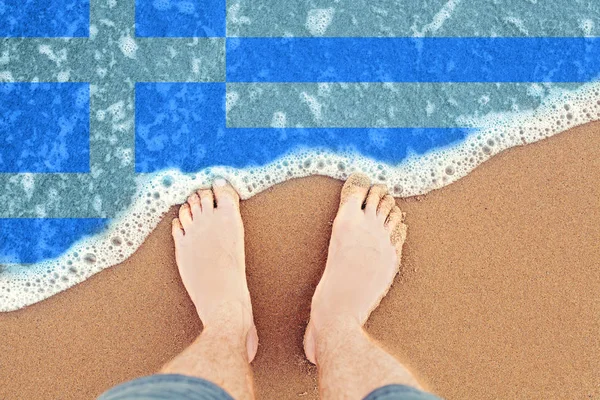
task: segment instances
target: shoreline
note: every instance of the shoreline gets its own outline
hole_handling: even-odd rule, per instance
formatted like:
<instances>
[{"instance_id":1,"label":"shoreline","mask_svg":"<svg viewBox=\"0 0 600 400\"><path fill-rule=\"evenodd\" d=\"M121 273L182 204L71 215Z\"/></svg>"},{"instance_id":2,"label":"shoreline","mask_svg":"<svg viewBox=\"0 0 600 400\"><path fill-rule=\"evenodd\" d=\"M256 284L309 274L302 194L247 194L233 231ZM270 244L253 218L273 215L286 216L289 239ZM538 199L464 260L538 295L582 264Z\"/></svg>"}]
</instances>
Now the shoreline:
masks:
<instances>
[{"instance_id":1,"label":"shoreline","mask_svg":"<svg viewBox=\"0 0 600 400\"><path fill-rule=\"evenodd\" d=\"M594 372L600 370L600 305L596 295L600 280L600 185L600 122L580 126L542 141L502 152L450 185L421 196L398 200L409 226L399 278L366 325L366 330L421 378L427 388L446 398L595 398L600 392ZM152 373L191 342L202 328L177 275L170 232L174 207L129 260L103 271L85 281L38 304L0 315L0 382L0 398L91 398L123 380ZM248 278L260 340L259 352L253 366L259 398L316 398L316 369L303 359L301 342L311 297L325 263L331 223L337 209L341 181L314 176L281 183L241 203L245 225Z\"/></svg>"},{"instance_id":2,"label":"shoreline","mask_svg":"<svg viewBox=\"0 0 600 400\"><path fill-rule=\"evenodd\" d=\"M135 252L172 206L183 202L193 190L209 186L215 177L227 179L245 199L292 178L300 178L312 175L323 175L343 180L352 172L363 172L373 180L386 184L393 195L403 197L426 194L432 190L439 189L466 176L474 169L507 149L532 143L562 133L568 128L600 118L600 82L590 82L573 91L561 90L549 92L539 107L529 110L487 114L481 117L473 116L458 117L457 122L466 127L480 127L464 137L454 145L437 147L427 137L431 132L425 134L424 147L415 143L409 145L399 140L400 147L393 147L388 141L398 140L403 134L412 137L411 129L393 134L377 136L369 138L366 155L389 149L375 158L353 151L340 151L329 144L323 149L305 149L301 147L260 167L238 168L218 166L188 174L175 170L166 170L136 179L136 193L128 207L114 217L107 230L79 241L59 257L22 268L20 264L6 264L6 274L0 275L0 286L6 289L0 296L0 311L11 311L38 302L77 284L105 269L123 262ZM398 165L391 165L384 162L390 150L403 160ZM347 143L352 149L355 144Z\"/></svg>"}]
</instances>

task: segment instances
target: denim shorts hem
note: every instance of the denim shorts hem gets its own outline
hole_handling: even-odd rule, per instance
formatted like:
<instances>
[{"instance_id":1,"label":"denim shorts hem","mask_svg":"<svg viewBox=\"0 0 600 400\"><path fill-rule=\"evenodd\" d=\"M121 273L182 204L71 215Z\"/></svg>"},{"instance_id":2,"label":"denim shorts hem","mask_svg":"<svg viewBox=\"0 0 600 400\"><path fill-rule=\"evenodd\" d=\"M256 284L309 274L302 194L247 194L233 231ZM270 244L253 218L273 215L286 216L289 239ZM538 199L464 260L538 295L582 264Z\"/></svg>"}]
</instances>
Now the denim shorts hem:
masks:
<instances>
[{"instance_id":1,"label":"denim shorts hem","mask_svg":"<svg viewBox=\"0 0 600 400\"><path fill-rule=\"evenodd\" d=\"M234 400L224 389L209 381L194 377L177 374L156 374L132 380L119 385L109 390L101 395L97 400L140 400L144 399L161 400Z\"/></svg>"}]
</instances>

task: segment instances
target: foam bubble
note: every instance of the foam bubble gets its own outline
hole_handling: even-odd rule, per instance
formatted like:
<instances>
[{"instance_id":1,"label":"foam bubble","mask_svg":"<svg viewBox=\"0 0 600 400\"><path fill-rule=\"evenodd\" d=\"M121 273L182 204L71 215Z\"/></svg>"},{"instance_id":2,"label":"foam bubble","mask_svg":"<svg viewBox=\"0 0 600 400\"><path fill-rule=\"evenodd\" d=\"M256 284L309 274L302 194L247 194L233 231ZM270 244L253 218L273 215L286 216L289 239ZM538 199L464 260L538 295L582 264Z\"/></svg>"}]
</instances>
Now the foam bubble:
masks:
<instances>
[{"instance_id":1,"label":"foam bubble","mask_svg":"<svg viewBox=\"0 0 600 400\"><path fill-rule=\"evenodd\" d=\"M442 27L446 20L450 18L454 11L456 7L462 0L449 0L434 16L431 22L423 26L421 30L417 30L415 26L411 27L416 37L422 37L428 34L435 33Z\"/></svg>"},{"instance_id":2,"label":"foam bubble","mask_svg":"<svg viewBox=\"0 0 600 400\"><path fill-rule=\"evenodd\" d=\"M13 76L11 72L12 71L0 71L0 82L13 82L14 80Z\"/></svg>"},{"instance_id":3,"label":"foam bubble","mask_svg":"<svg viewBox=\"0 0 600 400\"><path fill-rule=\"evenodd\" d=\"M87 86L83 86L79 88L78 88L75 94L75 104L77 108L81 108L89 104L89 91Z\"/></svg>"},{"instance_id":4,"label":"foam bubble","mask_svg":"<svg viewBox=\"0 0 600 400\"><path fill-rule=\"evenodd\" d=\"M226 97L226 112L229 112L235 105L239 99L239 93L236 91L231 90L227 90Z\"/></svg>"},{"instance_id":5,"label":"foam bubble","mask_svg":"<svg viewBox=\"0 0 600 400\"><path fill-rule=\"evenodd\" d=\"M136 52L138 47L135 41L132 37L128 36L122 36L119 40L118 44L120 49L124 56L134 59L136 56Z\"/></svg>"},{"instance_id":6,"label":"foam bubble","mask_svg":"<svg viewBox=\"0 0 600 400\"><path fill-rule=\"evenodd\" d=\"M125 167L129 165L133 164L133 149L129 148L120 147L115 150L115 156L119 159L121 163L121 167Z\"/></svg>"},{"instance_id":7,"label":"foam bubble","mask_svg":"<svg viewBox=\"0 0 600 400\"><path fill-rule=\"evenodd\" d=\"M39 53L46 56L57 65L60 66L61 63L67 59L67 52L65 48L62 49L56 52L54 52L51 46L46 44L40 44L38 48Z\"/></svg>"},{"instance_id":8,"label":"foam bubble","mask_svg":"<svg viewBox=\"0 0 600 400\"><path fill-rule=\"evenodd\" d=\"M435 111L436 107L434 103L433 103L428 100L427 102L426 111L428 117L432 115Z\"/></svg>"},{"instance_id":9,"label":"foam bubble","mask_svg":"<svg viewBox=\"0 0 600 400\"><path fill-rule=\"evenodd\" d=\"M276 128L285 128L286 126L286 115L284 112L279 111L275 112L274 112L271 124L271 127Z\"/></svg>"},{"instance_id":10,"label":"foam bubble","mask_svg":"<svg viewBox=\"0 0 600 400\"><path fill-rule=\"evenodd\" d=\"M127 114L125 111L125 105L124 101L121 100L111 105L107 108L107 110L111 115L112 118L114 122L118 122L121 121L126 118Z\"/></svg>"},{"instance_id":11,"label":"foam bubble","mask_svg":"<svg viewBox=\"0 0 600 400\"><path fill-rule=\"evenodd\" d=\"M524 22L522 19L514 17L515 16L509 16L511 17L506 17L502 20L506 23L513 25L520 33L521 34L525 36L529 36L529 32L527 28L525 27Z\"/></svg>"},{"instance_id":12,"label":"foam bubble","mask_svg":"<svg viewBox=\"0 0 600 400\"><path fill-rule=\"evenodd\" d=\"M589 37L593 36L593 32L595 24L593 20L591 19L584 19L580 21L580 25L579 26L580 28L583 32L584 36Z\"/></svg>"},{"instance_id":13,"label":"foam bubble","mask_svg":"<svg viewBox=\"0 0 600 400\"><path fill-rule=\"evenodd\" d=\"M8 50L4 50L2 53L2 55L0 57L0 65L5 65L9 63L10 61L9 51Z\"/></svg>"},{"instance_id":14,"label":"foam bubble","mask_svg":"<svg viewBox=\"0 0 600 400\"><path fill-rule=\"evenodd\" d=\"M312 36L323 36L333 19L335 9L332 7L324 9L313 9L309 10L306 21L305 26Z\"/></svg>"},{"instance_id":15,"label":"foam bubble","mask_svg":"<svg viewBox=\"0 0 600 400\"><path fill-rule=\"evenodd\" d=\"M322 150L298 150L265 166L241 169L214 167L186 175L176 170L166 170L153 174L143 174L136 177L136 192L130 207L115 217L109 227L101 233L76 243L60 257L31 265L7 264L0 276L0 311L10 311L35 303L85 280L99 271L124 261L131 256L153 230L172 205L181 204L193 190L209 187L216 176L225 178L238 190L242 199L246 199L276 184L289 179L318 174L345 180L352 172L359 171L368 175L373 181L385 184L395 196L413 196L423 194L451 183L466 175L485 160L508 148L534 142L554 135L576 125L600 119L600 83L589 83L574 91L548 89L539 108L524 112L491 113L483 117L463 116L458 119L462 125L483 127L455 146L438 149L422 155L412 154L399 165L391 165L351 152L334 153ZM35 176L25 174L20 177L25 193L33 193ZM385 139L373 133L370 138L374 145L385 146ZM130 149L123 149L121 156L130 163L133 156ZM98 169L92 168L91 175L98 174ZM102 212L102 204L93 204Z\"/></svg>"},{"instance_id":16,"label":"foam bubble","mask_svg":"<svg viewBox=\"0 0 600 400\"><path fill-rule=\"evenodd\" d=\"M168 10L172 7L171 0L154 0L152 4L154 8L160 11L164 11Z\"/></svg>"},{"instance_id":17,"label":"foam bubble","mask_svg":"<svg viewBox=\"0 0 600 400\"><path fill-rule=\"evenodd\" d=\"M315 96L310 95L305 92L300 92L300 98L303 102L307 104L313 117L314 121L319 121L322 116L322 106Z\"/></svg>"},{"instance_id":18,"label":"foam bubble","mask_svg":"<svg viewBox=\"0 0 600 400\"><path fill-rule=\"evenodd\" d=\"M21 183L24 191L27 198L30 199L32 198L35 186L35 178L34 174L30 173L23 173L21 178Z\"/></svg>"},{"instance_id":19,"label":"foam bubble","mask_svg":"<svg viewBox=\"0 0 600 400\"><path fill-rule=\"evenodd\" d=\"M318 95L322 97L329 96L331 92L331 84L327 82L320 82L322 83L318 83Z\"/></svg>"},{"instance_id":20,"label":"foam bubble","mask_svg":"<svg viewBox=\"0 0 600 400\"><path fill-rule=\"evenodd\" d=\"M252 22L247 16L243 16L239 15L241 7L239 2L234 4L229 7L227 15L228 17L228 22L234 25L248 25Z\"/></svg>"},{"instance_id":21,"label":"foam bubble","mask_svg":"<svg viewBox=\"0 0 600 400\"><path fill-rule=\"evenodd\" d=\"M70 73L69 69L64 71L61 71L57 73L57 81L60 82L65 82L69 81Z\"/></svg>"},{"instance_id":22,"label":"foam bubble","mask_svg":"<svg viewBox=\"0 0 600 400\"><path fill-rule=\"evenodd\" d=\"M190 15L194 15L196 10L195 9L195 4L189 1L181 1L177 3L177 8L180 13Z\"/></svg>"},{"instance_id":23,"label":"foam bubble","mask_svg":"<svg viewBox=\"0 0 600 400\"><path fill-rule=\"evenodd\" d=\"M200 58L193 58L192 61L192 72L196 74L200 73L200 68L202 64L202 59Z\"/></svg>"},{"instance_id":24,"label":"foam bubble","mask_svg":"<svg viewBox=\"0 0 600 400\"><path fill-rule=\"evenodd\" d=\"M91 40L94 40L98 33L98 29L96 25L94 24L90 24L89 31L89 36Z\"/></svg>"}]
</instances>

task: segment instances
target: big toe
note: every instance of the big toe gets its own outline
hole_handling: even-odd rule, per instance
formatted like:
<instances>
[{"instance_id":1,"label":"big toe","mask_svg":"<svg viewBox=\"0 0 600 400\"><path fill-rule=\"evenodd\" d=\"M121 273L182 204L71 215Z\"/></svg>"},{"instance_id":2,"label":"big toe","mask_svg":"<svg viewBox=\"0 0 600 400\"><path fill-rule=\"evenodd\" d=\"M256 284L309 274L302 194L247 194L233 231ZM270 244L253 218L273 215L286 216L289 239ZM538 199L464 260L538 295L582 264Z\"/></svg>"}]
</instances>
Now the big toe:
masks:
<instances>
[{"instance_id":1,"label":"big toe","mask_svg":"<svg viewBox=\"0 0 600 400\"><path fill-rule=\"evenodd\" d=\"M213 191L215 196L215 200L218 208L238 208L240 199L238 194L236 191L226 180L219 178L214 181L213 186Z\"/></svg>"},{"instance_id":2,"label":"big toe","mask_svg":"<svg viewBox=\"0 0 600 400\"><path fill-rule=\"evenodd\" d=\"M347 204L357 205L361 208L365 201L371 185L370 179L366 175L358 173L353 173L346 181L341 191L340 206Z\"/></svg>"}]
</instances>

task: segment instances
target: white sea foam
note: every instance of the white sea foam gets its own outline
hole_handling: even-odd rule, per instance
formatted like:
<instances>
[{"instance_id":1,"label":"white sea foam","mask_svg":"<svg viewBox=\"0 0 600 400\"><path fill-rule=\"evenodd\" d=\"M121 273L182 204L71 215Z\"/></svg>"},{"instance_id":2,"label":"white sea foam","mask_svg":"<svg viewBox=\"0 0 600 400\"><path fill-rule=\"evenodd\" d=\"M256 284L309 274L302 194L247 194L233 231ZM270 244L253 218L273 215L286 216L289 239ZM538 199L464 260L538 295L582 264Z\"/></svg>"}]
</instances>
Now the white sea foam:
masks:
<instances>
[{"instance_id":1,"label":"white sea foam","mask_svg":"<svg viewBox=\"0 0 600 400\"><path fill-rule=\"evenodd\" d=\"M300 98L303 103L307 104L312 115L315 121L319 121L322 116L322 104L318 101L316 97L308 94L304 91L300 93Z\"/></svg>"},{"instance_id":2,"label":"white sea foam","mask_svg":"<svg viewBox=\"0 0 600 400\"><path fill-rule=\"evenodd\" d=\"M277 112L274 112L271 124L272 129L273 128L285 128L287 124L286 118L286 114L284 112L280 111L275 111Z\"/></svg>"},{"instance_id":3,"label":"white sea foam","mask_svg":"<svg viewBox=\"0 0 600 400\"><path fill-rule=\"evenodd\" d=\"M318 95L323 97L328 96L330 95L331 91L331 84L327 82L320 82L322 83L318 83Z\"/></svg>"},{"instance_id":4,"label":"white sea foam","mask_svg":"<svg viewBox=\"0 0 600 400\"><path fill-rule=\"evenodd\" d=\"M89 38L92 40L94 40L96 37L98 33L98 29L96 25L94 24L90 24L89 31Z\"/></svg>"},{"instance_id":5,"label":"white sea foam","mask_svg":"<svg viewBox=\"0 0 600 400\"><path fill-rule=\"evenodd\" d=\"M305 26L312 36L323 36L331 23L333 19L335 9L332 7L324 9L313 9L309 10L306 21Z\"/></svg>"},{"instance_id":6,"label":"white sea foam","mask_svg":"<svg viewBox=\"0 0 600 400\"><path fill-rule=\"evenodd\" d=\"M166 11L173 7L170 0L154 0L152 4L154 8L160 11Z\"/></svg>"},{"instance_id":7,"label":"white sea foam","mask_svg":"<svg viewBox=\"0 0 600 400\"><path fill-rule=\"evenodd\" d=\"M9 52L8 50L4 50L3 49L2 54L0 57L0 65L4 65L8 64L10 60Z\"/></svg>"},{"instance_id":8,"label":"white sea foam","mask_svg":"<svg viewBox=\"0 0 600 400\"><path fill-rule=\"evenodd\" d=\"M12 71L0 71L0 82L13 82L14 80L13 76L11 72Z\"/></svg>"},{"instance_id":9,"label":"white sea foam","mask_svg":"<svg viewBox=\"0 0 600 400\"><path fill-rule=\"evenodd\" d=\"M193 58L192 61L192 72L196 74L199 74L200 72L200 68L202 64L202 59L200 58Z\"/></svg>"},{"instance_id":10,"label":"white sea foam","mask_svg":"<svg viewBox=\"0 0 600 400\"><path fill-rule=\"evenodd\" d=\"M66 47L60 50L55 52L50 45L43 44L38 47L39 53L46 56L58 66L63 62L67 60L67 52Z\"/></svg>"},{"instance_id":11,"label":"white sea foam","mask_svg":"<svg viewBox=\"0 0 600 400\"><path fill-rule=\"evenodd\" d=\"M522 19L512 16L508 16L510 17L505 17L503 20L504 22L512 25L518 30L521 35L525 36L529 36L529 32L527 28L525 27L524 22Z\"/></svg>"},{"instance_id":12,"label":"white sea foam","mask_svg":"<svg viewBox=\"0 0 600 400\"><path fill-rule=\"evenodd\" d=\"M119 40L118 44L121 51L126 57L134 59L136 58L136 52L138 47L137 44L134 39L130 36L122 36Z\"/></svg>"},{"instance_id":13,"label":"white sea foam","mask_svg":"<svg viewBox=\"0 0 600 400\"><path fill-rule=\"evenodd\" d=\"M226 94L226 112L228 113L236 104L240 97L238 92L232 90L228 90Z\"/></svg>"},{"instance_id":14,"label":"white sea foam","mask_svg":"<svg viewBox=\"0 0 600 400\"><path fill-rule=\"evenodd\" d=\"M235 3L229 7L227 15L228 17L228 24L239 25L247 25L251 24L251 20L246 16L240 15L240 10L241 8L240 3Z\"/></svg>"},{"instance_id":15,"label":"white sea foam","mask_svg":"<svg viewBox=\"0 0 600 400\"><path fill-rule=\"evenodd\" d=\"M21 183L24 191L27 198L27 199L31 199L35 186L35 175L32 173L24 173L22 174Z\"/></svg>"},{"instance_id":16,"label":"white sea foam","mask_svg":"<svg viewBox=\"0 0 600 400\"><path fill-rule=\"evenodd\" d=\"M463 125L482 127L457 145L436 150L423 155L411 155L399 165L390 165L352 153L339 154L318 150L298 150L263 167L236 169L225 167L212 167L194 174L184 174L175 170L167 170L151 175L139 175L136 179L136 195L129 209L117 216L107 230L100 234L80 241L59 258L42 262L32 266L6 265L0 277L0 311L15 310L42 300L81 282L99 271L124 261L139 247L172 205L182 203L193 190L208 187L216 176L228 179L245 199L273 185L288 179L318 174L344 180L351 172L360 171L370 176L373 181L386 184L393 195L403 197L423 194L451 183L466 175L478 165L504 149L534 142L554 135L576 125L600 119L600 83L590 83L574 91L552 90L537 109L524 112L495 113L476 118L465 116L459 120ZM371 137L375 145L385 145L381 137ZM23 181L25 192L34 183ZM122 158L129 162L129 155Z\"/></svg>"},{"instance_id":17,"label":"white sea foam","mask_svg":"<svg viewBox=\"0 0 600 400\"><path fill-rule=\"evenodd\" d=\"M449 0L444 5L433 17L431 22L423 26L421 30L417 30L415 26L411 27L416 37L422 37L428 34L433 34L437 32L443 25L452 15L454 11L458 4L460 4L461 0Z\"/></svg>"},{"instance_id":18,"label":"white sea foam","mask_svg":"<svg viewBox=\"0 0 600 400\"><path fill-rule=\"evenodd\" d=\"M193 15L196 11L194 3L189 1L181 1L177 3L177 7L179 12L184 14Z\"/></svg>"},{"instance_id":19,"label":"white sea foam","mask_svg":"<svg viewBox=\"0 0 600 400\"><path fill-rule=\"evenodd\" d=\"M69 81L70 73L69 69L64 71L61 71L57 73L57 81L60 82L65 82Z\"/></svg>"}]
</instances>

